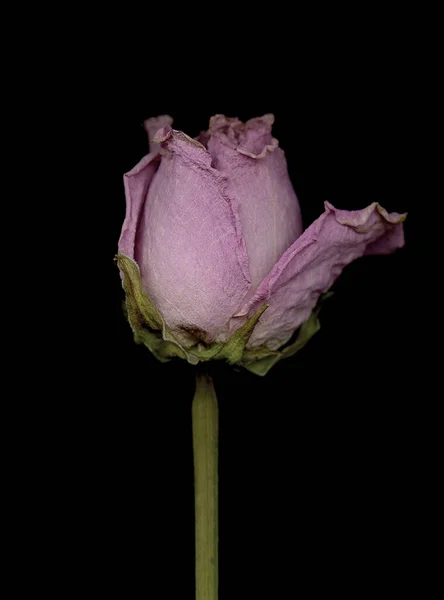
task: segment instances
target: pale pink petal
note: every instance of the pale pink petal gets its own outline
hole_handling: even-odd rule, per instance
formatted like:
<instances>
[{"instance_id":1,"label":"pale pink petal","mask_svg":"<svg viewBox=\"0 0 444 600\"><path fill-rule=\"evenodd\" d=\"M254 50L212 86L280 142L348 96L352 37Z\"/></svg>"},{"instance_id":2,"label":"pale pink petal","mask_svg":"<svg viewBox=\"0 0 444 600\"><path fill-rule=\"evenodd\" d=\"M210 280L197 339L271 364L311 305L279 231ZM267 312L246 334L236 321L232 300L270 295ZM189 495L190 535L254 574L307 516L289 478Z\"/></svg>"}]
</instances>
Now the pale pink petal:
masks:
<instances>
[{"instance_id":1,"label":"pale pink petal","mask_svg":"<svg viewBox=\"0 0 444 600\"><path fill-rule=\"evenodd\" d=\"M212 164L219 171L227 174L228 190L231 196L236 199L244 237L250 261L250 271L252 284L250 295L265 277L284 252L298 237L302 232L302 223L299 204L288 174L284 152L278 146L278 141L271 136L271 129L274 119L273 115L252 119L245 124L237 119L228 118L222 115L217 115L210 120L209 138L207 145L213 160Z\"/></svg>"},{"instance_id":2,"label":"pale pink petal","mask_svg":"<svg viewBox=\"0 0 444 600\"><path fill-rule=\"evenodd\" d=\"M181 343L187 343L192 335L209 341L214 339L232 316L239 309L250 286L248 258L241 233L239 220L227 190L226 177L211 166L211 156L201 144L181 132L165 127L157 133L155 140L161 145L161 164L151 183L138 227L135 252L135 257L140 269L144 288L160 312L169 328Z\"/></svg>"},{"instance_id":3,"label":"pale pink petal","mask_svg":"<svg viewBox=\"0 0 444 600\"><path fill-rule=\"evenodd\" d=\"M159 165L159 154L157 149L156 151L146 156L129 172L124 177L124 182L126 201L126 214L118 244L118 249L120 253L134 260L134 249L136 232L139 220L151 181Z\"/></svg>"},{"instance_id":4,"label":"pale pink petal","mask_svg":"<svg viewBox=\"0 0 444 600\"><path fill-rule=\"evenodd\" d=\"M272 270L259 286L253 297L231 321L229 330L234 331L266 301L271 305L264 313L255 328L249 341L248 348L264 345L273 350L277 349L287 342L295 331L309 316L316 304L320 295L328 290L346 265L364 254L377 253L387 254L404 245L404 238L402 222L406 215L395 213L389 214L375 202L363 210L353 211L343 211L335 208L326 201L325 206L326 210L298 239L284 254Z\"/></svg>"},{"instance_id":5,"label":"pale pink petal","mask_svg":"<svg viewBox=\"0 0 444 600\"><path fill-rule=\"evenodd\" d=\"M173 121L171 117L167 115L163 115L144 120L144 127L148 135L150 151L131 171L124 175L124 182L126 201L126 214L121 233L118 245L119 252L134 260L134 247L136 230L140 216L152 178L158 167L160 162L159 149L159 145L152 142L155 135L160 128L170 125Z\"/></svg>"}]
</instances>

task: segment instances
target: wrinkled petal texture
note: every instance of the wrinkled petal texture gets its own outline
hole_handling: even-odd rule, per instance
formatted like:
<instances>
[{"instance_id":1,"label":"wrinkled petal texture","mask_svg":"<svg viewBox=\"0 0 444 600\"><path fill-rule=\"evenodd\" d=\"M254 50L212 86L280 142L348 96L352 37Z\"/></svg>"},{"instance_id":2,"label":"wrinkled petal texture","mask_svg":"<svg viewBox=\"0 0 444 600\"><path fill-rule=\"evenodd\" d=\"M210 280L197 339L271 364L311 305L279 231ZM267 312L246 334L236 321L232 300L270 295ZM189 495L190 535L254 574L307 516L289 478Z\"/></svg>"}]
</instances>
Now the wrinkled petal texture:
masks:
<instances>
[{"instance_id":1,"label":"wrinkled petal texture","mask_svg":"<svg viewBox=\"0 0 444 600\"><path fill-rule=\"evenodd\" d=\"M212 164L218 171L227 174L228 192L237 201L240 220L250 262L251 294L276 263L283 253L302 234L302 223L299 204L288 174L284 152L278 146L278 142L271 136L271 128L274 121L273 115L252 119L245 124L235 118L228 118L222 115L212 117L206 143L212 158ZM206 138L201 133L201 140Z\"/></svg>"},{"instance_id":2,"label":"wrinkled petal texture","mask_svg":"<svg viewBox=\"0 0 444 600\"><path fill-rule=\"evenodd\" d=\"M144 288L178 341L186 345L191 343L192 338L200 337L207 341L213 340L241 305L250 285L248 258L241 232L239 220L226 188L226 177L211 167L211 156L201 144L182 133L166 127L157 133L156 141L161 144L161 163L151 182L137 231L135 250L135 259L139 266Z\"/></svg>"},{"instance_id":3,"label":"wrinkled petal texture","mask_svg":"<svg viewBox=\"0 0 444 600\"><path fill-rule=\"evenodd\" d=\"M346 265L364 254L387 254L404 245L404 236L402 222L406 216L395 213L389 214L375 202L363 210L353 211L338 210L326 201L325 211L298 239L283 255L272 270L260 285L251 299L231 322L231 330L235 330L266 301L270 304L256 326L248 344L249 348L264 345L273 350L277 349L287 342L298 327L307 320L320 295L328 290Z\"/></svg>"},{"instance_id":4,"label":"wrinkled petal texture","mask_svg":"<svg viewBox=\"0 0 444 600\"><path fill-rule=\"evenodd\" d=\"M134 250L137 227L150 184L159 164L158 150L146 156L129 172L124 177L124 182L126 201L126 214L122 229L121 235L119 240L118 247L120 253L134 260Z\"/></svg>"},{"instance_id":5,"label":"wrinkled petal texture","mask_svg":"<svg viewBox=\"0 0 444 600\"><path fill-rule=\"evenodd\" d=\"M134 248L136 231L140 216L147 194L150 183L159 165L160 158L159 153L159 145L152 142L156 133L160 128L171 125L173 120L170 116L166 115L156 117L144 120L144 127L148 135L149 143L150 153L141 160L133 169L124 176L124 182L126 201L126 214L121 233L118 245L119 252L128 257L134 260Z\"/></svg>"}]
</instances>

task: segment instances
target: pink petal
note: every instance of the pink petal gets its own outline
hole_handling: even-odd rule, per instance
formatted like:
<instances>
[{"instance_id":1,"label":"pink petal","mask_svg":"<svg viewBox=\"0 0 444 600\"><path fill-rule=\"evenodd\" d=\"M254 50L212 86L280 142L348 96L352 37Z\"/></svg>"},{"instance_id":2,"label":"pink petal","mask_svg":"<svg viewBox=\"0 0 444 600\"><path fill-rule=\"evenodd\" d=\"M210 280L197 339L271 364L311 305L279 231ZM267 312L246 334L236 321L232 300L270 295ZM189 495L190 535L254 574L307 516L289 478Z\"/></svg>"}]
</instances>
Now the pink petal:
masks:
<instances>
[{"instance_id":1,"label":"pink petal","mask_svg":"<svg viewBox=\"0 0 444 600\"><path fill-rule=\"evenodd\" d=\"M152 142L156 133L161 128L172 124L173 119L167 115L163 115L144 120L144 127L149 137L150 154L146 155L133 169L124 176L124 183L126 199L126 214L121 233L118 245L119 253L123 254L129 258L134 259L134 249L136 230L139 219L152 178L158 167L160 162L159 149L159 145Z\"/></svg>"},{"instance_id":2,"label":"pink petal","mask_svg":"<svg viewBox=\"0 0 444 600\"><path fill-rule=\"evenodd\" d=\"M211 167L211 156L201 144L181 132L165 127L157 133L155 141L161 144L162 162L152 181L138 226L135 257L140 269L144 288L162 315L169 328L181 343L187 344L194 335L210 341L214 339L230 318L240 307L250 286L248 260L238 218L226 188L226 177Z\"/></svg>"},{"instance_id":3,"label":"pink petal","mask_svg":"<svg viewBox=\"0 0 444 600\"><path fill-rule=\"evenodd\" d=\"M298 239L285 253L257 289L253 297L233 319L229 330L234 331L266 301L270 304L256 326L248 343L248 347L255 347L264 344L273 351L287 342L298 327L307 320L320 295L328 290L346 265L364 254L378 253L387 254L404 245L404 238L402 222L406 216L396 213L388 214L379 204L374 203L364 209L356 211L343 211L335 208L326 201L325 206L326 210Z\"/></svg>"},{"instance_id":4,"label":"pink petal","mask_svg":"<svg viewBox=\"0 0 444 600\"><path fill-rule=\"evenodd\" d=\"M212 117L210 120L209 132L212 137L220 140L226 146L238 151L240 153L251 157L257 159L263 158L268 152L272 152L278 145L278 141L271 136L271 128L274 122L274 115L270 114L251 119L245 123L236 118L230 118L220 114Z\"/></svg>"},{"instance_id":5,"label":"pink petal","mask_svg":"<svg viewBox=\"0 0 444 600\"><path fill-rule=\"evenodd\" d=\"M158 167L160 158L158 150L145 156L130 172L124 175L124 182L126 201L126 214L118 244L118 249L120 253L134 260L134 249L137 225L139 220L151 181Z\"/></svg>"},{"instance_id":6,"label":"pink petal","mask_svg":"<svg viewBox=\"0 0 444 600\"><path fill-rule=\"evenodd\" d=\"M230 195L237 200L240 220L250 262L250 270L252 285L250 294L269 272L283 253L302 234L302 223L298 201L289 178L284 153L278 146L278 141L271 136L271 129L274 119L273 114L253 119L244 124L237 119L228 118L222 115L217 115L210 120L208 149L213 159L213 166L223 173L227 173L228 189Z\"/></svg>"},{"instance_id":7,"label":"pink petal","mask_svg":"<svg viewBox=\"0 0 444 600\"><path fill-rule=\"evenodd\" d=\"M162 128L167 126L171 126L173 122L173 118L168 115L163 115L151 118L144 121L144 127L148 135L149 145L149 152L158 152L159 148L157 144L153 142L155 136L158 130Z\"/></svg>"}]
</instances>

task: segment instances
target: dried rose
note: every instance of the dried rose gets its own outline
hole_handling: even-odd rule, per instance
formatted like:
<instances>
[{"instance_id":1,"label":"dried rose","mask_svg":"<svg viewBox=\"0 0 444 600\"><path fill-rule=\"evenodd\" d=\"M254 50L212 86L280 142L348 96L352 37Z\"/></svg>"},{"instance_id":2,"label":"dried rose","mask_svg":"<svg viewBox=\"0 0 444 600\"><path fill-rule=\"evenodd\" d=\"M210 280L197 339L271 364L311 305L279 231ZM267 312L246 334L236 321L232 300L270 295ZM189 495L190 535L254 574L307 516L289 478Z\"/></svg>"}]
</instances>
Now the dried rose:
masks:
<instances>
[{"instance_id":1,"label":"dried rose","mask_svg":"<svg viewBox=\"0 0 444 600\"><path fill-rule=\"evenodd\" d=\"M244 366L257 374L264 374L281 358L295 354L319 328L317 309L319 298L328 290L347 264L363 255L389 253L404 245L403 221L406 215L388 213L377 203L356 211L338 210L326 201L324 213L303 232L299 202L289 179L285 157L271 133L273 115L252 119L246 123L219 114L211 118L209 130L195 139L171 128L172 120L168 115L144 122L150 141L150 153L124 177L127 209L119 244L118 264L123 275L128 317L137 341L146 344L161 361L178 355L193 364L203 360L222 359Z\"/></svg>"}]
</instances>

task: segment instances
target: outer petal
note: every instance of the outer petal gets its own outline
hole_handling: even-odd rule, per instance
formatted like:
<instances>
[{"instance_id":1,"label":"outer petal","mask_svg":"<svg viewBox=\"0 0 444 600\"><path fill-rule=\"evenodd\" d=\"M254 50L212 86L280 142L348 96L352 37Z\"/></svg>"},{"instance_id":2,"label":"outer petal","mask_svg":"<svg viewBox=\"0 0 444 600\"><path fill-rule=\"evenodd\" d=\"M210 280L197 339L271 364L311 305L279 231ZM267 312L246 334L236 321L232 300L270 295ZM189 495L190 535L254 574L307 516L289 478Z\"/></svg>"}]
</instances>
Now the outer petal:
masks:
<instances>
[{"instance_id":1,"label":"outer petal","mask_svg":"<svg viewBox=\"0 0 444 600\"><path fill-rule=\"evenodd\" d=\"M237 119L230 119L221 115L217 115L210 120L210 138L207 144L215 167L228 176L228 191L238 202L240 219L250 261L250 269L252 284L251 293L276 263L282 254L302 233L302 223L299 204L288 175L286 162L284 154L271 134L271 127L274 121L273 114L247 121L246 125Z\"/></svg>"},{"instance_id":2,"label":"outer petal","mask_svg":"<svg viewBox=\"0 0 444 600\"><path fill-rule=\"evenodd\" d=\"M260 285L251 299L230 323L232 332L265 301L270 304L253 331L247 347L265 345L273 351L287 342L298 327L307 320L321 293L328 290L346 265L364 254L379 253L389 253L403 246L404 238L402 222L406 216L395 213L389 214L375 202L361 211L346 211L338 210L326 201L325 206L326 210L284 254L269 274Z\"/></svg>"},{"instance_id":3,"label":"outer petal","mask_svg":"<svg viewBox=\"0 0 444 600\"><path fill-rule=\"evenodd\" d=\"M134 248L137 224L145 201L150 183L159 165L160 159L158 144L152 143L153 138L159 129L172 123L172 118L167 115L163 115L144 120L144 127L148 135L149 141L150 153L146 156L129 172L124 177L124 183L126 199L126 214L121 233L118 245L118 252L134 260Z\"/></svg>"},{"instance_id":4,"label":"outer petal","mask_svg":"<svg viewBox=\"0 0 444 600\"><path fill-rule=\"evenodd\" d=\"M129 172L124 175L124 182L126 201L126 214L118 244L119 253L120 253L134 260L134 250L136 233L137 227L151 181L159 165L159 153L156 151L146 156Z\"/></svg>"},{"instance_id":5,"label":"outer petal","mask_svg":"<svg viewBox=\"0 0 444 600\"><path fill-rule=\"evenodd\" d=\"M213 340L235 312L239 309L250 286L248 259L237 216L226 189L226 178L211 166L211 157L202 145L179 131L163 128L154 139L162 145L162 158L160 166L152 181L138 227L135 252L135 258L139 266L144 288L164 319L168 327L182 344L188 344L197 337L209 341Z\"/></svg>"}]
</instances>

